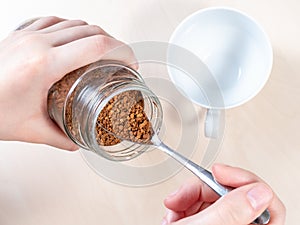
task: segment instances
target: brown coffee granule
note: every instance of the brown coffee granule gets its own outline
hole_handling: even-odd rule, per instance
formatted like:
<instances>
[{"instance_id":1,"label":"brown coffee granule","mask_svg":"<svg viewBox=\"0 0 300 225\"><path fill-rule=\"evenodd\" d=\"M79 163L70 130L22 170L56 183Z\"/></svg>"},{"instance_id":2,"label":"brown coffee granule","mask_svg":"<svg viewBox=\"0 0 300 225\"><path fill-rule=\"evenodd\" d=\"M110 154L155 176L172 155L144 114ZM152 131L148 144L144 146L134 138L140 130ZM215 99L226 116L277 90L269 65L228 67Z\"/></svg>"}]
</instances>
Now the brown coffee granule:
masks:
<instances>
[{"instance_id":1,"label":"brown coffee granule","mask_svg":"<svg viewBox=\"0 0 300 225\"><path fill-rule=\"evenodd\" d=\"M48 109L50 105L51 106L55 106L60 113L61 116L63 116L63 111L66 99L69 92L72 86L81 75L87 70L88 66L89 65L87 65L71 72L67 74L61 79L54 84L50 89L48 93ZM66 104L65 113L65 122L68 129L71 134L79 140L80 140L79 135L77 124L73 125L72 120L72 108L73 100L75 93L76 92L72 92L70 95L69 99Z\"/></svg>"},{"instance_id":2,"label":"brown coffee granule","mask_svg":"<svg viewBox=\"0 0 300 225\"><path fill-rule=\"evenodd\" d=\"M144 111L144 100L141 91L130 90L117 95L110 100L102 110L97 118L96 131L96 139L99 145L106 146L116 145L122 141L118 137L135 142L146 142L150 140L152 135L152 128L149 120ZM72 136L81 142L82 138L79 129L79 124L73 121L73 115L77 113L75 108L73 106L73 100L77 90L80 90L80 86L73 90L65 104L65 102L72 86L80 76L88 70L90 65L87 65L76 70L66 75L52 86L48 94L48 106L55 107L58 112L58 115L65 116L65 125ZM105 67L100 70L90 71L88 76L84 83L84 84L88 84L89 80L97 79L102 76L107 76L105 83L114 82L121 79L126 81L127 77L134 76L129 70L122 68L117 70L113 67ZM66 107L63 113L64 104Z\"/></svg>"},{"instance_id":3,"label":"brown coffee granule","mask_svg":"<svg viewBox=\"0 0 300 225\"><path fill-rule=\"evenodd\" d=\"M97 140L99 145L108 146L114 145L120 143L121 141L119 138L139 143L148 143L151 139L153 130L150 122L144 110L144 101L141 92L132 90L133 91L127 91L117 95L110 100L102 110L99 115L96 128L97 136Z\"/></svg>"}]
</instances>

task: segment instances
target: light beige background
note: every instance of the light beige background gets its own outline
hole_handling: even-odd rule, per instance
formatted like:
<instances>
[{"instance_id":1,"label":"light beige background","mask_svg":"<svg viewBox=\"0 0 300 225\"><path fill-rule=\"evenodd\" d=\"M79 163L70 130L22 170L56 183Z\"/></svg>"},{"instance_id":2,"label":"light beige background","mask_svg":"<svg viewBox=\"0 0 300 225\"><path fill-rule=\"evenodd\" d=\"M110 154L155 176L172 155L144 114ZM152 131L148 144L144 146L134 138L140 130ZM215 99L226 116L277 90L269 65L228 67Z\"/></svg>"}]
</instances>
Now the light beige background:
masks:
<instances>
[{"instance_id":1,"label":"light beige background","mask_svg":"<svg viewBox=\"0 0 300 225\"><path fill-rule=\"evenodd\" d=\"M296 0L254 0L250 1L232 0L211 0L207 1L193 0L83 0L46 1L28 0L23 1L11 0L0 6L0 37L3 38L24 19L44 15L56 15L69 18L79 18L100 25L114 36L128 43L143 40L154 40L167 41L174 29L182 19L196 10L212 6L230 6L245 11L262 24L271 40L274 52L274 65L270 79L261 93L245 105L226 111L226 133L216 161L246 168L256 173L266 180L280 196L287 208L287 225L298 224L298 212L300 205L299 185L300 155L300 133L298 129L300 122L300 50L299 46L300 34L300 3ZM188 178L194 176L184 170L165 182L148 187L138 188L127 187L111 183L94 173L86 164L79 153L69 153L46 146L21 143L0 142L0 225L88 225L104 224L133 225L140 224L147 225L160 224L164 214L163 199L170 192L174 190ZM201 154L195 154L193 158L196 162L201 162Z\"/></svg>"}]
</instances>

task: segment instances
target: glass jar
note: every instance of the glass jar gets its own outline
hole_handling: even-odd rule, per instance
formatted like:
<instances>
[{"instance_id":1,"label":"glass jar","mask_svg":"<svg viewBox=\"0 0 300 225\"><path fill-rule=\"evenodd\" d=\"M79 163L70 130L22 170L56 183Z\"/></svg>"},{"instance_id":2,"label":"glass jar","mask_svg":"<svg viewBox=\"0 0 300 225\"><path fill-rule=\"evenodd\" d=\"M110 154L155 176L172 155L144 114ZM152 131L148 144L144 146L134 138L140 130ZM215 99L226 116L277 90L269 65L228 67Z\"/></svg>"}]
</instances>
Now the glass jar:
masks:
<instances>
[{"instance_id":1,"label":"glass jar","mask_svg":"<svg viewBox=\"0 0 300 225\"><path fill-rule=\"evenodd\" d=\"M127 113L124 118L138 117L138 115L131 115L129 111L121 109L125 103L130 102L143 109L151 125L151 130L158 133L162 123L162 108L158 98L155 95L146 85L140 74L136 71L118 62L104 61L99 61L78 69L66 75L52 86L48 93L48 111L49 115L74 143L84 149L92 151L108 159L118 161L127 160L137 156L146 150L149 146L123 140L116 136L105 129L99 128L99 120L102 125L108 126L106 119L113 109L121 115ZM118 130L123 129L124 115L121 117L114 117L114 120L109 126L114 126L114 121L118 126ZM117 96L123 97L121 104L114 103L121 99ZM135 131L135 135L142 136Z\"/></svg>"}]
</instances>

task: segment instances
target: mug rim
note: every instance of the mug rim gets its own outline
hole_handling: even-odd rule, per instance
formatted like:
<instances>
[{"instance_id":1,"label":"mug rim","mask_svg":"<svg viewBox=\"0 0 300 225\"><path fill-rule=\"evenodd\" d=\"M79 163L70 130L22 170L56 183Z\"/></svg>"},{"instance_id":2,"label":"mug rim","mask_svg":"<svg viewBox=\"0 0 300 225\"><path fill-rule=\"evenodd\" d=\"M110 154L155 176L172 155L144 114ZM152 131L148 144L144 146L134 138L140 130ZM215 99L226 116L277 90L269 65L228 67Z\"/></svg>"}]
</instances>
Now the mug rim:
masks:
<instances>
[{"instance_id":1,"label":"mug rim","mask_svg":"<svg viewBox=\"0 0 300 225\"><path fill-rule=\"evenodd\" d=\"M175 43L174 44L174 39L178 36L179 32L183 27L187 26L186 24L196 16L204 13L210 11L227 11L239 14L246 18L254 24L264 37L265 43L263 44L267 47L269 65L266 66L266 72L264 75L265 79L263 79L261 83L250 95L243 99L235 103L231 103L226 105L223 100L224 106L213 106L208 104L201 103L189 97L190 100L198 105L199 105L208 109L228 109L236 107L244 104L249 101L257 95L263 88L267 82L271 74L272 69L273 65L273 50L270 38L269 37L261 25L251 16L240 10L231 7L223 6L215 6L201 9L196 11L189 15L180 22L172 33L169 39L169 44L174 45L181 46ZM168 67L169 77L175 86L177 84L173 77L173 75ZM185 49L189 52L191 50ZM223 93L222 95L224 100Z\"/></svg>"}]
</instances>

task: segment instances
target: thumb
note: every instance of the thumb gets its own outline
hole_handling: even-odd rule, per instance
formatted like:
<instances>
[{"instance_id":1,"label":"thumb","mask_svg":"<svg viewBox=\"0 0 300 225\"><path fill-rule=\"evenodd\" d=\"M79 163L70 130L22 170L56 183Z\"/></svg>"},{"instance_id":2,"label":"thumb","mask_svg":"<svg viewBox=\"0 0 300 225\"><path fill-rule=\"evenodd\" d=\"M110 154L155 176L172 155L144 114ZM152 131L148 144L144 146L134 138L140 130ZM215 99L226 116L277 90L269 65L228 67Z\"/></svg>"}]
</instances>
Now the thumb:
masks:
<instances>
[{"instance_id":1,"label":"thumb","mask_svg":"<svg viewBox=\"0 0 300 225\"><path fill-rule=\"evenodd\" d=\"M259 183L254 183L235 189L226 195L221 198L209 207L208 208L193 216L187 218L178 223L178 225L189 224L216 225L234 225L249 224L255 220L271 203L273 197L273 193L271 189L265 184L261 182L257 182Z\"/></svg>"}]
</instances>

